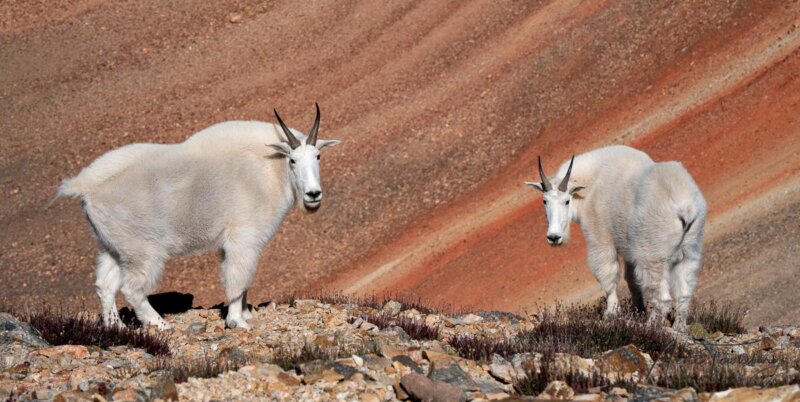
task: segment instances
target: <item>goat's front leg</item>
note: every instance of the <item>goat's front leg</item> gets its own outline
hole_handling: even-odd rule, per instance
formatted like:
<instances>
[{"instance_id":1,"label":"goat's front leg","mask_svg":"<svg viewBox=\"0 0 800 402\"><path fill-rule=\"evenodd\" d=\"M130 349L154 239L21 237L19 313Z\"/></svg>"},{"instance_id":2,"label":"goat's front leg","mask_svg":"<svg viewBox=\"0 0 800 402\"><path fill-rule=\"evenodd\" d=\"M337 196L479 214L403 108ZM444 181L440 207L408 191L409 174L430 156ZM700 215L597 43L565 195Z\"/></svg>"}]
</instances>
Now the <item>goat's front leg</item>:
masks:
<instances>
[{"instance_id":1,"label":"goat's front leg","mask_svg":"<svg viewBox=\"0 0 800 402\"><path fill-rule=\"evenodd\" d=\"M589 253L588 263L591 270L605 292L607 297L607 302L603 317L606 317L617 312L619 307L617 291L618 286L621 276L620 266L616 251L613 247L590 246Z\"/></svg>"},{"instance_id":2,"label":"goat's front leg","mask_svg":"<svg viewBox=\"0 0 800 402\"><path fill-rule=\"evenodd\" d=\"M222 282L229 304L226 325L231 328L243 328L250 331L251 327L245 320L252 316L246 304L246 293L252 282L256 270L260 248L256 246L252 247L245 243L238 243L234 241L230 241L225 244L221 270Z\"/></svg>"}]
</instances>

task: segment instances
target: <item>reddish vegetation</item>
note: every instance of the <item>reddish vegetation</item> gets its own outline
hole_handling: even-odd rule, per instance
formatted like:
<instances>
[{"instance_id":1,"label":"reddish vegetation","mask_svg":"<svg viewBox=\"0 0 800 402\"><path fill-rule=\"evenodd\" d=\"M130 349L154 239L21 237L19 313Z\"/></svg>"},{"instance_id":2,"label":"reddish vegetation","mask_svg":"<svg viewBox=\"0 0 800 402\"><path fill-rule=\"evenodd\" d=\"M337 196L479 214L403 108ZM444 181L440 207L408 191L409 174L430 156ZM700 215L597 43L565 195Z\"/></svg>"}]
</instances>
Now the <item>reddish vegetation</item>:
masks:
<instances>
[{"instance_id":1,"label":"reddish vegetation","mask_svg":"<svg viewBox=\"0 0 800 402\"><path fill-rule=\"evenodd\" d=\"M585 1L478 2L319 2L301 7L287 1L162 2L149 0L120 5L98 0L75 0L56 7L24 2L0 3L0 228L0 301L38 303L94 304L92 268L95 248L77 202L63 200L44 210L59 181L110 149L132 142L175 142L215 122L231 119L271 120L270 109L277 107L291 124L307 131L315 100L323 106L321 136L345 141L323 158L326 203L316 215L292 214L265 252L250 298L256 301L283 293L335 287L361 292L410 292L437 303L517 311L556 299L594 298L600 292L584 263L585 253L578 227L573 228L573 244L561 250L547 247L539 198L520 184L534 177L533 160L542 153L548 172L570 155L603 145L623 142L643 149L658 160L681 159L706 194L710 208L706 259L697 297L749 304L748 323L781 323L800 314L800 179L800 2L764 1L678 3ZM161 289L194 293L198 304L210 305L222 300L215 256L178 258L168 265Z\"/></svg>"}]
</instances>

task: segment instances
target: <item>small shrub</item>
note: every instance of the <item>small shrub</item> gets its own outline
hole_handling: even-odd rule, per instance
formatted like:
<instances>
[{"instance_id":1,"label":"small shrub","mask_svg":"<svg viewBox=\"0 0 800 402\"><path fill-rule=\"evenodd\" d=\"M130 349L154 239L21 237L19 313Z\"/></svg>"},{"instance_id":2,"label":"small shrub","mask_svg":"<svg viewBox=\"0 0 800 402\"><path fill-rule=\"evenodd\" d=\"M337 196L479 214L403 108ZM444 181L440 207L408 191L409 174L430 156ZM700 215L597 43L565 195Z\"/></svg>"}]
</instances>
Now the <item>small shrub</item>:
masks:
<instances>
[{"instance_id":1,"label":"small shrub","mask_svg":"<svg viewBox=\"0 0 800 402\"><path fill-rule=\"evenodd\" d=\"M492 355L497 354L507 358L519 352L520 348L516 340L507 338L497 339L480 338L470 335L457 335L447 341L454 348L459 356L473 360L484 361L488 361Z\"/></svg>"},{"instance_id":2,"label":"small shrub","mask_svg":"<svg viewBox=\"0 0 800 402\"><path fill-rule=\"evenodd\" d=\"M745 311L743 308L728 304L719 305L713 300L706 303L692 305L688 319L688 323L700 323L710 333L719 331L728 334L741 334L745 332L743 322Z\"/></svg>"},{"instance_id":3,"label":"small shrub","mask_svg":"<svg viewBox=\"0 0 800 402\"><path fill-rule=\"evenodd\" d=\"M61 312L57 313L46 309L39 312L31 312L22 318L39 332L42 338L52 345L63 345L67 344L80 345L93 345L106 349L112 346L125 345L136 348L141 348L152 355L165 356L170 354L169 345L166 336L158 334L150 334L146 328L114 327L107 327L98 319L93 319L83 316L69 316Z\"/></svg>"},{"instance_id":4,"label":"small shrub","mask_svg":"<svg viewBox=\"0 0 800 402\"><path fill-rule=\"evenodd\" d=\"M380 313L376 314L365 314L360 317L364 320L371 323L382 329L395 326L402 328L412 339L419 340L434 340L439 338L439 329L428 325L423 321L404 316L396 316L394 317L387 313Z\"/></svg>"},{"instance_id":5,"label":"small shrub","mask_svg":"<svg viewBox=\"0 0 800 402\"><path fill-rule=\"evenodd\" d=\"M665 354L682 354L683 350L660 323L649 322L643 314L636 312L629 306L623 305L617 314L604 318L596 306L586 305L575 305L568 307L559 304L542 312L540 322L535 328L521 333L517 336L521 352L540 352L551 350L590 358L610 349L615 349L632 343L656 359Z\"/></svg>"},{"instance_id":6,"label":"small shrub","mask_svg":"<svg viewBox=\"0 0 800 402\"><path fill-rule=\"evenodd\" d=\"M575 371L570 371L564 372L556 369L554 357L554 353L550 352L542 356L540 369L537 373L534 369L526 369L525 376L523 376L514 383L514 387L521 395L539 395L551 381L562 381L569 385L577 394L589 392L589 388L598 387L608 388L612 385L608 380L596 374L587 376Z\"/></svg>"},{"instance_id":7,"label":"small shrub","mask_svg":"<svg viewBox=\"0 0 800 402\"><path fill-rule=\"evenodd\" d=\"M170 374L175 383L181 383L185 382L190 378L213 378L228 371L234 371L241 368L241 363L236 361L222 358L205 355L197 358L187 358L175 359L165 358L157 359L155 363L150 367L150 371L163 370Z\"/></svg>"}]
</instances>

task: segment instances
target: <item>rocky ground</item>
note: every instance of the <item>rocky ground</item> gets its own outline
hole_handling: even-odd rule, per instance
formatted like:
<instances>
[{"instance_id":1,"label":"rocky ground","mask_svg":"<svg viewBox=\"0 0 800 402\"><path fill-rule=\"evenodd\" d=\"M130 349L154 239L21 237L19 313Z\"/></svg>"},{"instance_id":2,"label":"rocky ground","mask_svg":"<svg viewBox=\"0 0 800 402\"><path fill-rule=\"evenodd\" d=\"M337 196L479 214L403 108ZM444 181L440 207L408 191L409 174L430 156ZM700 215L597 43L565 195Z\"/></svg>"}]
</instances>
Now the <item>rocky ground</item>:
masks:
<instances>
[{"instance_id":1,"label":"rocky ground","mask_svg":"<svg viewBox=\"0 0 800 402\"><path fill-rule=\"evenodd\" d=\"M456 335L470 335L483 339L508 339L539 324L539 316L519 317L505 313L427 314L391 301L378 308L347 304L332 304L306 299L284 304L269 303L253 309L252 330L226 329L219 309L194 309L165 317L175 327L166 334L172 356L162 358L132 347L116 346L104 350L95 346L70 345L52 346L10 314L0 313L0 400L55 400L59 401L102 400L343 400L378 401L401 400L495 400L533 398L519 395L526 376L555 368L595 379L584 387L573 388L561 381L551 381L543 391L534 393L537 399L616 400L798 400L800 388L797 383L773 388L740 388L716 393L700 392L690 387L670 389L649 385L669 371L668 363L654 360L635 345L627 345L589 358L559 353L551 357L553 366L545 367L540 353L521 353L505 358L498 355L479 361L462 358L447 341ZM800 346L800 327L753 328L739 335L710 334L695 326L689 337L676 337L690 354L722 356L772 356L742 365L747 374L771 369L771 379L799 377L796 363ZM437 329L433 340L416 340L399 326L379 328L368 317L378 313ZM785 356L792 356L796 364L787 366L779 363L788 361Z\"/></svg>"}]
</instances>

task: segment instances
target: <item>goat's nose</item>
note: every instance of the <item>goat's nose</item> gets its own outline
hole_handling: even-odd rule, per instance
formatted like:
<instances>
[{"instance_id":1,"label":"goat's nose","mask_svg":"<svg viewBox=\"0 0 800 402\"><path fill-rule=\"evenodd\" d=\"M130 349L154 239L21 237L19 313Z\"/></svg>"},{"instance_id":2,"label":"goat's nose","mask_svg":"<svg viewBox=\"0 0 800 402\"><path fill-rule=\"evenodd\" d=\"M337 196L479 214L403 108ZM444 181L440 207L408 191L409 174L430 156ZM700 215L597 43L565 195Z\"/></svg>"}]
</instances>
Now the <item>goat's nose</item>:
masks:
<instances>
[{"instance_id":1,"label":"goat's nose","mask_svg":"<svg viewBox=\"0 0 800 402\"><path fill-rule=\"evenodd\" d=\"M548 234L547 237L547 239L554 243L560 240L561 238L561 236L553 234Z\"/></svg>"},{"instance_id":2,"label":"goat's nose","mask_svg":"<svg viewBox=\"0 0 800 402\"><path fill-rule=\"evenodd\" d=\"M317 190L313 190L315 191L310 191L306 192L306 195L312 199L318 199L322 192Z\"/></svg>"}]
</instances>

